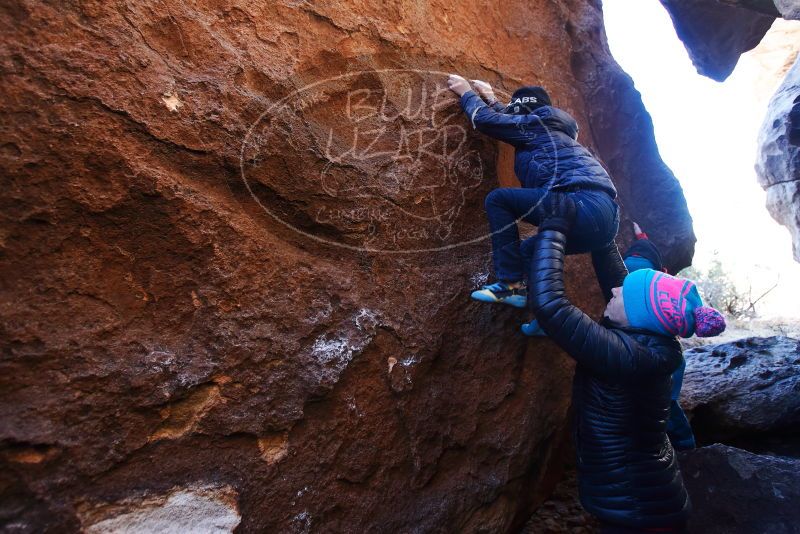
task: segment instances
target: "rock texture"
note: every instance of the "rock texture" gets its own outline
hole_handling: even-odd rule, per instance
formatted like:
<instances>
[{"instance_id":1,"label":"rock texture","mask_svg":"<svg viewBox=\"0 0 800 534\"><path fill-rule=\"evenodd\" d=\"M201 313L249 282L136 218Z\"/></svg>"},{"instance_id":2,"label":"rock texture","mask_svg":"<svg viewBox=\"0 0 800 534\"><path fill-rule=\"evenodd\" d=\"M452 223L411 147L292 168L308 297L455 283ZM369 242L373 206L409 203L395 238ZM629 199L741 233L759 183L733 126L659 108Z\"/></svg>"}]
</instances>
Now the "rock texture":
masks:
<instances>
[{"instance_id":1,"label":"rock texture","mask_svg":"<svg viewBox=\"0 0 800 534\"><path fill-rule=\"evenodd\" d=\"M522 83L543 83L583 127L582 140L602 157L619 185L623 207L648 229L662 227L670 233L652 233L674 271L690 262L694 239L681 189L656 152L650 120L632 83L611 58L606 46L599 1L585 0L409 4L214 0L191 2L39 2L15 0L0 5L2 89L0 104L0 217L0 330L0 523L16 532L72 532L106 520L134 524L161 518L172 497L187 488L231 488L225 519L240 532L299 532L506 531L523 521L552 485L568 406L571 363L546 340L526 341L517 332L521 314L468 303L468 291L487 277L490 262L482 197L498 182L508 184L508 149L475 134L444 87L444 74L453 71L488 80L507 93ZM572 258L567 266L570 292L580 306L598 313L601 299L586 258ZM85 510L112 509L121 511L92 523Z\"/></svg>"},{"instance_id":2,"label":"rock texture","mask_svg":"<svg viewBox=\"0 0 800 534\"><path fill-rule=\"evenodd\" d=\"M775 6L778 10L783 18L791 20L800 20L800 1L796 0L774 0Z\"/></svg>"},{"instance_id":3,"label":"rock texture","mask_svg":"<svg viewBox=\"0 0 800 534\"><path fill-rule=\"evenodd\" d=\"M800 75L800 55L770 102L758 138L759 149L756 164L756 170L760 185L767 191L767 208L774 219L789 229L793 242L793 253L795 260L800 261L800 134Z\"/></svg>"},{"instance_id":4,"label":"rock texture","mask_svg":"<svg viewBox=\"0 0 800 534\"><path fill-rule=\"evenodd\" d=\"M718 444L680 453L679 457L682 473L693 504L693 510L689 526L690 532L709 534L741 534L764 533L789 534L797 532L800 524L800 509L796 506L800 499L800 460L753 454L743 450Z\"/></svg>"},{"instance_id":5,"label":"rock texture","mask_svg":"<svg viewBox=\"0 0 800 534\"><path fill-rule=\"evenodd\" d=\"M564 477L555 488L551 496L534 513L519 534L593 534L599 531L599 524L598 520L585 511L580 503L578 492L577 474L573 465L566 472Z\"/></svg>"},{"instance_id":6,"label":"rock texture","mask_svg":"<svg viewBox=\"0 0 800 534\"><path fill-rule=\"evenodd\" d=\"M694 65L699 73L718 81L723 81L732 73L741 54L755 47L767 32L775 19L780 14L771 0L763 0L721 2L717 0L660 0L671 16L677 34L684 44Z\"/></svg>"},{"instance_id":7,"label":"rock texture","mask_svg":"<svg viewBox=\"0 0 800 534\"><path fill-rule=\"evenodd\" d=\"M80 511L83 530L88 534L133 533L146 533L177 534L194 533L201 534L210 533L219 534L232 532L241 520L236 504L236 492L229 487L205 487L193 488L176 488L165 495L148 495L135 499Z\"/></svg>"},{"instance_id":8,"label":"rock texture","mask_svg":"<svg viewBox=\"0 0 800 534\"><path fill-rule=\"evenodd\" d=\"M680 402L684 409L691 414L693 428L702 441L724 440L745 434L770 433L796 433L800 420L800 340L777 336L766 338L749 338L725 344L704 346L685 351L686 368Z\"/></svg>"}]
</instances>

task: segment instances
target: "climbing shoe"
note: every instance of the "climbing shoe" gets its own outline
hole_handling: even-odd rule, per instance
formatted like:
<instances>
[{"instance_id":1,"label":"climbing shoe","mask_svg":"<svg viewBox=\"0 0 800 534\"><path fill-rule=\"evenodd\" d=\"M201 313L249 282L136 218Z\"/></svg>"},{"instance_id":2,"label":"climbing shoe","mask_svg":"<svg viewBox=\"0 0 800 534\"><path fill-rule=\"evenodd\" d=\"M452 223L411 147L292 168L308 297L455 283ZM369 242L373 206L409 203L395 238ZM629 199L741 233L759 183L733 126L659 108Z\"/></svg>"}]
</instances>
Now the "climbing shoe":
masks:
<instances>
[{"instance_id":1,"label":"climbing shoe","mask_svg":"<svg viewBox=\"0 0 800 534\"><path fill-rule=\"evenodd\" d=\"M522 324L521 329L524 335L531 337L546 337L547 335L535 319L527 323Z\"/></svg>"},{"instance_id":2,"label":"climbing shoe","mask_svg":"<svg viewBox=\"0 0 800 534\"><path fill-rule=\"evenodd\" d=\"M513 288L504 282L498 282L493 284L484 286L479 290L472 292L471 297L472 299L483 302L507 304L518 308L522 308L526 307L527 299L527 288L524 284L518 288Z\"/></svg>"}]
</instances>

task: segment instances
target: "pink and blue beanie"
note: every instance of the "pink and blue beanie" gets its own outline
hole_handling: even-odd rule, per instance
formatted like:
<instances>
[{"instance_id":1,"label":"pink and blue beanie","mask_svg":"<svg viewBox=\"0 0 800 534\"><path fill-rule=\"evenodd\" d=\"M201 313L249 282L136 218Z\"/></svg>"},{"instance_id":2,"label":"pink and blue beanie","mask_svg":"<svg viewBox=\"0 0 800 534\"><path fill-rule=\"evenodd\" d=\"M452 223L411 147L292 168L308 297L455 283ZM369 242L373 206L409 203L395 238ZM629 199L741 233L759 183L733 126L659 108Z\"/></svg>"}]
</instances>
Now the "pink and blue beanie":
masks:
<instances>
[{"instance_id":1,"label":"pink and blue beanie","mask_svg":"<svg viewBox=\"0 0 800 534\"><path fill-rule=\"evenodd\" d=\"M718 335L726 329L725 319L717 310L704 306L695 284L689 280L676 277L651 269L641 269L629 274L623 281L623 299L627 317L631 326L648 330L666 335L679 336L687 338L695 334L701 337L710 337Z\"/></svg>"}]
</instances>

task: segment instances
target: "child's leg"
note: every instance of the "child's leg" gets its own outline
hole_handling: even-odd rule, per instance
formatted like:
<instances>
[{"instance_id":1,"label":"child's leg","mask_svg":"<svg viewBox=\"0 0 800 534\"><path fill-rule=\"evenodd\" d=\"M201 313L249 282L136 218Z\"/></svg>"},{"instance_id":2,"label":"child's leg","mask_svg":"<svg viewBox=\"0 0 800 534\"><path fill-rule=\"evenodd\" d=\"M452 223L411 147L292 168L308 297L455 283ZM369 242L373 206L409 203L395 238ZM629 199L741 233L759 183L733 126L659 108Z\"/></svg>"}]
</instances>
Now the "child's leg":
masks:
<instances>
[{"instance_id":1,"label":"child's leg","mask_svg":"<svg viewBox=\"0 0 800 534\"><path fill-rule=\"evenodd\" d=\"M521 282L524 277L524 267L520 251L519 233L517 223L521 219L534 224L538 224L538 220L534 213L546 191L542 189L518 188L499 188L490 192L485 201L485 206L490 227L493 252L493 261L496 278L506 282Z\"/></svg>"},{"instance_id":2,"label":"child's leg","mask_svg":"<svg viewBox=\"0 0 800 534\"><path fill-rule=\"evenodd\" d=\"M696 448L695 438L689 421L677 400L672 400L670 404L670 411L667 423L667 434L674 449L679 451L692 449Z\"/></svg>"},{"instance_id":3,"label":"child's leg","mask_svg":"<svg viewBox=\"0 0 800 534\"><path fill-rule=\"evenodd\" d=\"M670 412L667 424L667 433L670 440L676 450L685 450L692 449L696 447L693 431L687 417L678 402L682 385L686 362L684 360L679 368L674 372L672 377L673 383L671 398Z\"/></svg>"}]
</instances>

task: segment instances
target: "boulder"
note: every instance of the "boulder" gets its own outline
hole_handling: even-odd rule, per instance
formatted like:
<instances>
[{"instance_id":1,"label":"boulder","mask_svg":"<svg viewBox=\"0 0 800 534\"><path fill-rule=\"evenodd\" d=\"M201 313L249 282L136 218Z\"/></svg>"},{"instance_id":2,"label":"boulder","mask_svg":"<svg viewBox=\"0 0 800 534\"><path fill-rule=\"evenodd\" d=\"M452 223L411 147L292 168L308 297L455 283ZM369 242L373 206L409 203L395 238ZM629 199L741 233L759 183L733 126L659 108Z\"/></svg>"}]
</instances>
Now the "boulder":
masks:
<instances>
[{"instance_id":1,"label":"boulder","mask_svg":"<svg viewBox=\"0 0 800 534\"><path fill-rule=\"evenodd\" d=\"M707 534L744 534L763 533L786 534L796 533L800 522L800 508L796 507L800 499L800 459L758 455L739 449L719 444L715 444L678 454L684 482L691 497L693 509L689 525L689 532Z\"/></svg>"},{"instance_id":2,"label":"boulder","mask_svg":"<svg viewBox=\"0 0 800 534\"><path fill-rule=\"evenodd\" d=\"M674 271L690 263L695 239L680 185L658 156L650 120L630 79L607 50L599 1L571 0L397 4L368 0L348 2L40 2L13 0L0 7L2 85L0 103L0 211L4 220L0 237L0 527L18 532L74 532L92 525L144 525L178 516L177 529L195 504L238 532L509 531L548 491L569 404L572 363L547 340L526 341L517 331L525 314L469 302L468 293L489 276L490 262L483 198L494 186L514 183L508 169L510 150L474 132L444 84L449 71L487 80L505 97L522 83L541 83L582 126L581 140L605 162L620 189L621 202L653 236ZM588 312L599 313L603 302L587 257L575 257L566 264L570 295Z\"/></svg>"},{"instance_id":3,"label":"boulder","mask_svg":"<svg viewBox=\"0 0 800 534\"><path fill-rule=\"evenodd\" d=\"M791 20L800 20L800 1L796 0L774 0L775 6L778 10L783 18Z\"/></svg>"},{"instance_id":4,"label":"boulder","mask_svg":"<svg viewBox=\"0 0 800 534\"><path fill-rule=\"evenodd\" d=\"M741 55L758 45L777 17L792 20L800 19L800 0L660 0L671 16L677 33L684 44L698 72L718 81L724 81L733 71ZM788 228L792 236L794 257L800 262L800 172L798 165L800 146L800 58L797 59L772 99L759 134L756 170L760 184L767 191L767 209L775 220ZM793 28L786 28L786 35L793 37ZM794 105L795 114L789 117Z\"/></svg>"},{"instance_id":5,"label":"boulder","mask_svg":"<svg viewBox=\"0 0 800 534\"><path fill-rule=\"evenodd\" d=\"M721 440L748 434L793 432L800 424L800 341L787 337L775 336L764 338L748 338L729 343L702 346L685 351L686 367L680 401L683 408L691 414L693 428L701 441Z\"/></svg>"},{"instance_id":6,"label":"boulder","mask_svg":"<svg viewBox=\"0 0 800 534\"><path fill-rule=\"evenodd\" d=\"M771 0L734 1L702 0L660 0L670 15L677 34L684 44L695 67L699 73L718 81L724 81L733 71L741 54L754 48L761 40L780 13Z\"/></svg>"},{"instance_id":7,"label":"boulder","mask_svg":"<svg viewBox=\"0 0 800 534\"><path fill-rule=\"evenodd\" d=\"M786 227L791 232L793 243L793 253L795 260L800 261L800 57L799 55L775 95L771 99L758 136L758 153L756 163L756 171L760 185L764 188L767 194L767 208L774 219Z\"/></svg>"}]
</instances>

